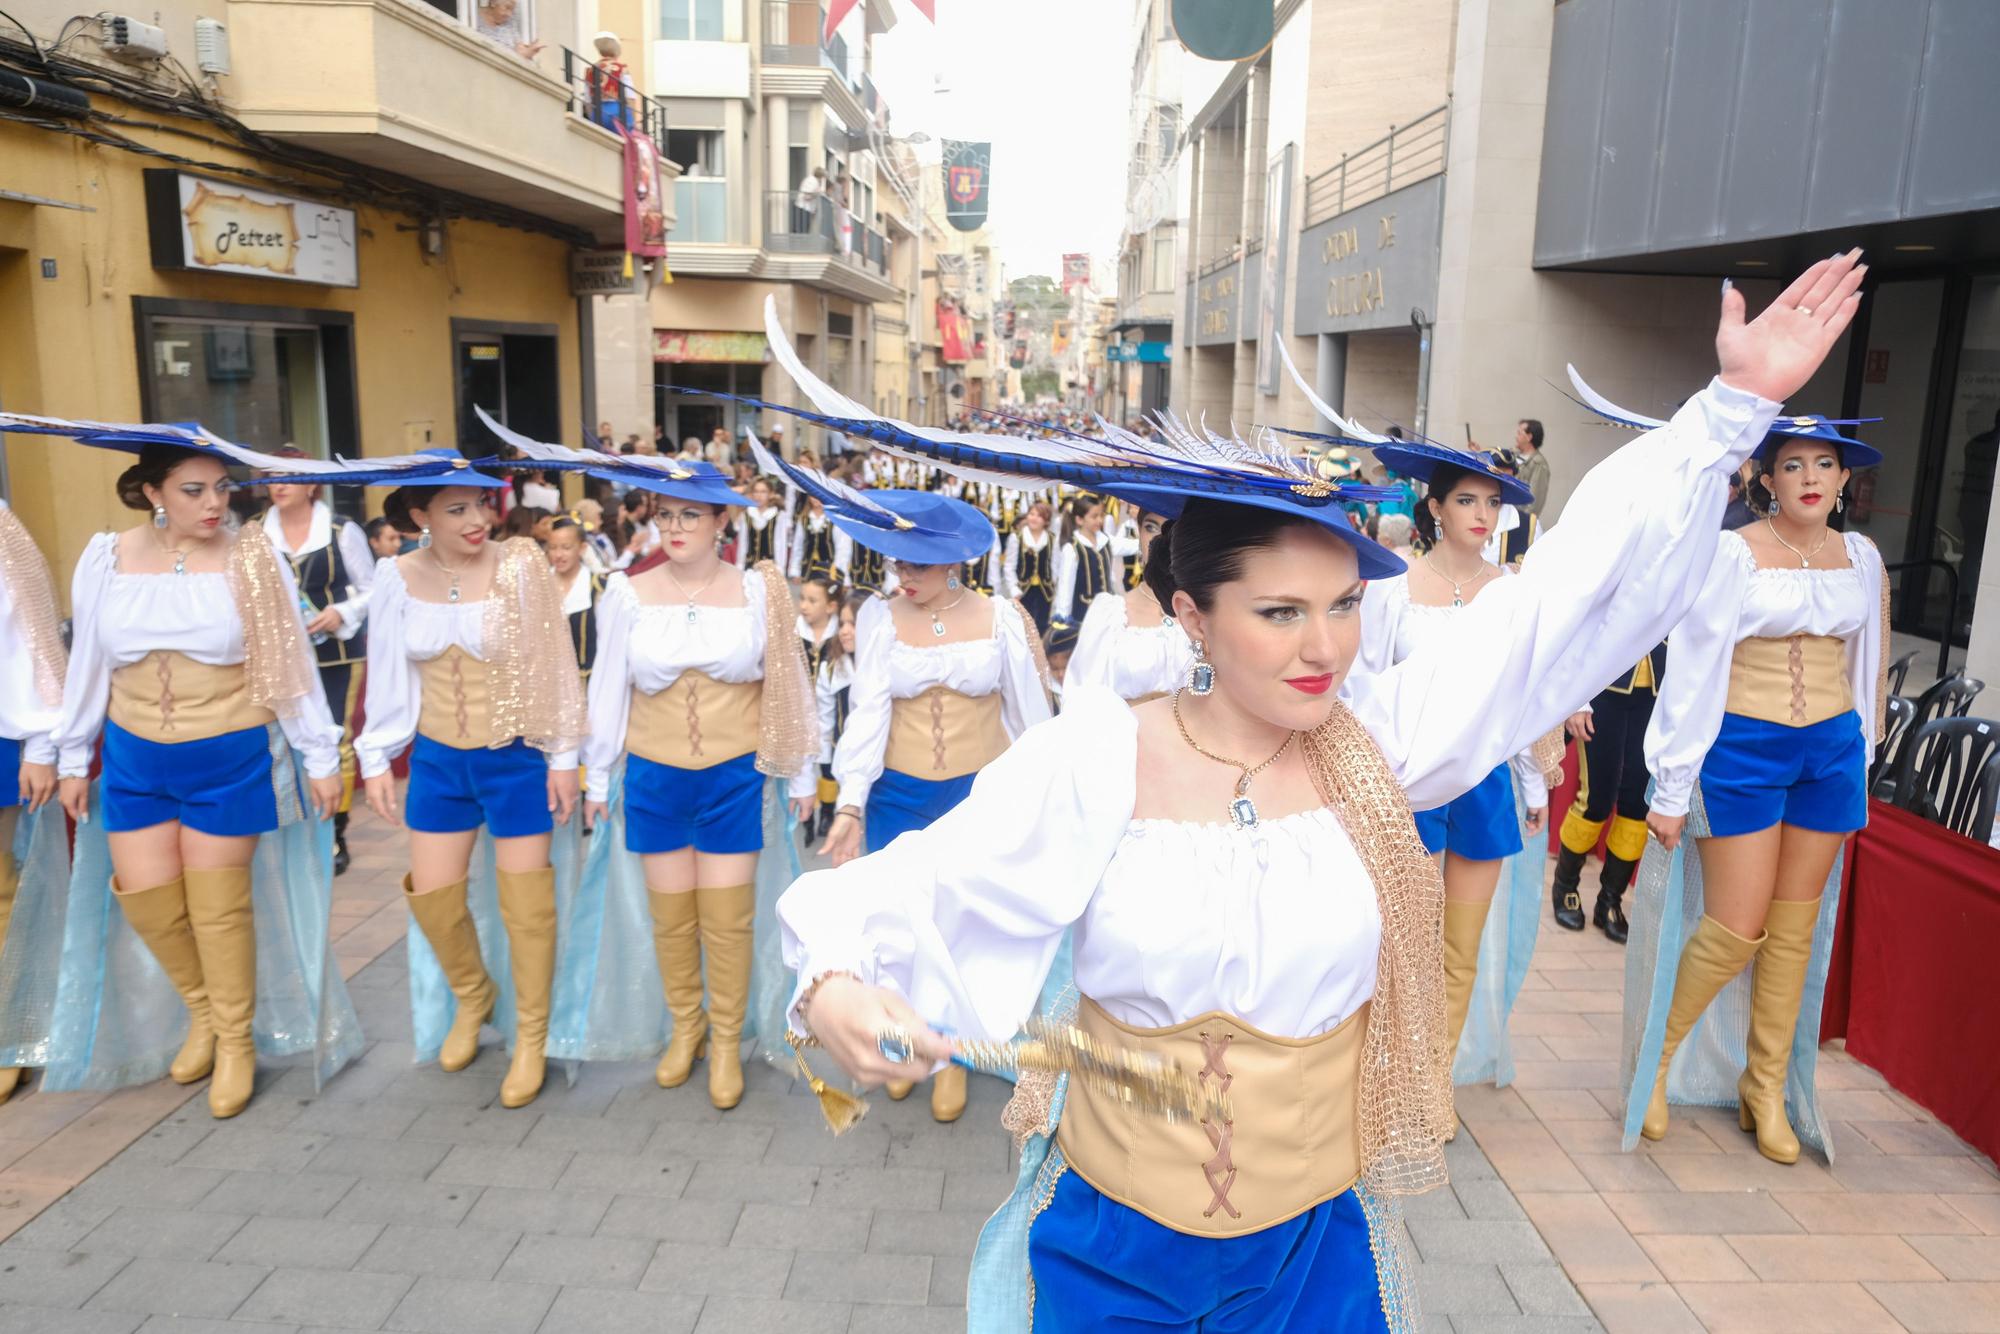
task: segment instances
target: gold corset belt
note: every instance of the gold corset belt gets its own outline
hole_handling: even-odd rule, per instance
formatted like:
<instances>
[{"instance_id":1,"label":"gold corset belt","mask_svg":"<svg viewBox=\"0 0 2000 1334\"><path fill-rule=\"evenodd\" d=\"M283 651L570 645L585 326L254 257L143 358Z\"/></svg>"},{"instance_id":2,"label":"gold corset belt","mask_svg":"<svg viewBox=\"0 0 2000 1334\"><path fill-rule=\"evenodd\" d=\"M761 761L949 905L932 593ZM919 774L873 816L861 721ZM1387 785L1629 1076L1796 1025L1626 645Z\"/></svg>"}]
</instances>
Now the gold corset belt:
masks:
<instances>
[{"instance_id":1,"label":"gold corset belt","mask_svg":"<svg viewBox=\"0 0 2000 1334\"><path fill-rule=\"evenodd\" d=\"M1002 718L1000 695L969 696L937 685L914 697L895 699L892 704L889 737L884 759L885 768L930 782L974 774L1006 750L1010 742Z\"/></svg>"},{"instance_id":2,"label":"gold corset belt","mask_svg":"<svg viewBox=\"0 0 2000 1334\"><path fill-rule=\"evenodd\" d=\"M178 652L157 651L112 672L108 718L120 728L144 740L167 744L203 739L270 724L276 716L267 708L249 700L243 664L206 665Z\"/></svg>"},{"instance_id":3,"label":"gold corset belt","mask_svg":"<svg viewBox=\"0 0 2000 1334\"><path fill-rule=\"evenodd\" d=\"M1729 713L1795 727L1806 727L1853 710L1854 706L1845 640L1829 636L1796 635L1780 638L1747 638L1734 648L1725 708Z\"/></svg>"},{"instance_id":4,"label":"gold corset belt","mask_svg":"<svg viewBox=\"0 0 2000 1334\"><path fill-rule=\"evenodd\" d=\"M418 664L422 691L417 731L431 740L456 749L479 749L489 747L492 741L490 695L486 663L454 645L443 654Z\"/></svg>"},{"instance_id":5,"label":"gold corset belt","mask_svg":"<svg viewBox=\"0 0 2000 1334\"><path fill-rule=\"evenodd\" d=\"M627 726L626 750L658 764L685 769L706 769L759 749L763 682L724 683L692 670L683 672L668 688L652 695L634 689Z\"/></svg>"},{"instance_id":6,"label":"gold corset belt","mask_svg":"<svg viewBox=\"0 0 2000 1334\"><path fill-rule=\"evenodd\" d=\"M1102 1194L1178 1232L1210 1238L1246 1235L1287 1220L1350 1189L1361 1173L1357 1104L1361 1058L1370 1008L1366 1004L1334 1030L1309 1040L1270 1037L1229 1015L1213 1013L1170 1028L1142 1029L1119 1023L1086 996L1079 1005L1078 1026L1108 1047L1133 1049L1193 1071L1227 1091L1234 1120L1223 1124L1178 1122L1133 1114L1115 1096L1082 1080L1071 1080L1056 1137L1070 1167Z\"/></svg>"}]
</instances>

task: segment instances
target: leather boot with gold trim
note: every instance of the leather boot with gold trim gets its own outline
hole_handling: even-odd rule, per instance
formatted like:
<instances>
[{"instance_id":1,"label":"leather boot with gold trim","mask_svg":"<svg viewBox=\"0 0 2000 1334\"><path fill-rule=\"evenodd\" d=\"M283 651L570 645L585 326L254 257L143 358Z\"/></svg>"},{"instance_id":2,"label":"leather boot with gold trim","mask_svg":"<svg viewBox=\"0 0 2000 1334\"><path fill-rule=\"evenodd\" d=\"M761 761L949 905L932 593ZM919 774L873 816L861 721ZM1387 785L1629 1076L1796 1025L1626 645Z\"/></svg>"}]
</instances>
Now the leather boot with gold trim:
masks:
<instances>
[{"instance_id":1,"label":"leather boot with gold trim","mask_svg":"<svg viewBox=\"0 0 2000 1334\"><path fill-rule=\"evenodd\" d=\"M1478 954L1484 927L1490 908L1490 902L1463 902L1446 899L1444 906L1443 929L1447 1014L1448 1062L1454 1059L1469 1010L1470 996L1476 979Z\"/></svg>"},{"instance_id":2,"label":"leather boot with gold trim","mask_svg":"<svg viewBox=\"0 0 2000 1334\"><path fill-rule=\"evenodd\" d=\"M1744 1131L1755 1133L1759 1150L1767 1159L1784 1164L1796 1163L1801 1147L1785 1111L1785 1087L1803 987L1821 902L1820 898L1809 901L1772 901L1766 917L1766 937L1754 964L1745 1072L1739 1081L1739 1124Z\"/></svg>"},{"instance_id":3,"label":"leather boot with gold trim","mask_svg":"<svg viewBox=\"0 0 2000 1334\"><path fill-rule=\"evenodd\" d=\"M188 1033L168 1072L175 1083L190 1084L210 1075L214 1060L215 1038L201 962L189 920L184 878L145 890L125 893L113 882L114 897L130 926L146 945L191 1013Z\"/></svg>"},{"instance_id":4,"label":"leather boot with gold trim","mask_svg":"<svg viewBox=\"0 0 2000 1334\"><path fill-rule=\"evenodd\" d=\"M673 1022L671 1037L656 1069L656 1083L663 1088L677 1087L689 1079L693 1064L705 1054L710 1023L703 1007L704 991L697 900L695 892L675 893L648 893L654 942L666 1005Z\"/></svg>"},{"instance_id":5,"label":"leather boot with gold trim","mask_svg":"<svg viewBox=\"0 0 2000 1334\"><path fill-rule=\"evenodd\" d=\"M497 871L499 907L508 936L515 993L516 1030L511 1065L502 1083L501 1102L506 1108L519 1108L533 1101L540 1092L545 1078L545 1055L556 954L556 912L553 869L546 867L527 872Z\"/></svg>"},{"instance_id":6,"label":"leather boot with gold trim","mask_svg":"<svg viewBox=\"0 0 2000 1334\"><path fill-rule=\"evenodd\" d=\"M457 1003L452 1024L440 1047L439 1064L442 1070L453 1073L466 1067L477 1057L481 1027L491 1016L498 992L484 965L478 936L467 905L467 885L465 879L424 894L415 894L408 874L401 884L412 916L436 957Z\"/></svg>"},{"instance_id":7,"label":"leather boot with gold trim","mask_svg":"<svg viewBox=\"0 0 2000 1334\"><path fill-rule=\"evenodd\" d=\"M215 1035L215 1064L207 1097L212 1115L220 1120L239 1114L250 1100L254 1088L255 1058L254 1020L257 991L256 946L249 866L218 868L187 868L184 872L187 913L197 947Z\"/></svg>"},{"instance_id":8,"label":"leather boot with gold trim","mask_svg":"<svg viewBox=\"0 0 2000 1334\"><path fill-rule=\"evenodd\" d=\"M720 888L698 888L694 891L707 974L710 1009L708 1084L712 1105L724 1111L739 1104L745 1087L740 1060L740 1040L747 1007L753 947L754 886L749 884Z\"/></svg>"},{"instance_id":9,"label":"leather boot with gold trim","mask_svg":"<svg viewBox=\"0 0 2000 1334\"><path fill-rule=\"evenodd\" d=\"M1579 887L1588 853L1574 851L1563 844L1559 849L1551 886L1553 918L1557 925L1571 931L1582 931L1586 924L1580 901Z\"/></svg>"},{"instance_id":10,"label":"leather boot with gold trim","mask_svg":"<svg viewBox=\"0 0 2000 1334\"><path fill-rule=\"evenodd\" d=\"M1742 971L1764 942L1764 936L1752 941L1739 936L1711 917L1703 914L1683 950L1677 966L1675 987L1666 1023L1662 1051L1652 1092L1641 1126L1641 1135L1650 1140L1662 1140L1670 1122L1666 1088L1669 1065L1681 1042L1720 990Z\"/></svg>"}]
</instances>

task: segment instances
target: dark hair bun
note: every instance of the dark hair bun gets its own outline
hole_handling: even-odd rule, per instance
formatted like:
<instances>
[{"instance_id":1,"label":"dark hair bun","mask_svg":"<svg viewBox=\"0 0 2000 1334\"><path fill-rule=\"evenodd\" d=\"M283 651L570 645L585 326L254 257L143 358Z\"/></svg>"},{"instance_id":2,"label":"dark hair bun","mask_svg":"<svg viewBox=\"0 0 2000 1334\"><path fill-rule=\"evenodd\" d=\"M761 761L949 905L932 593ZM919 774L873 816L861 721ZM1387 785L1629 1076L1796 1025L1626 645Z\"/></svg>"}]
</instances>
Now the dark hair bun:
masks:
<instances>
[{"instance_id":1,"label":"dark hair bun","mask_svg":"<svg viewBox=\"0 0 2000 1334\"><path fill-rule=\"evenodd\" d=\"M398 531L410 537L417 537L423 528L410 513L413 508L427 508L438 487L403 486L392 491L383 501L383 517Z\"/></svg>"},{"instance_id":2,"label":"dark hair bun","mask_svg":"<svg viewBox=\"0 0 2000 1334\"><path fill-rule=\"evenodd\" d=\"M1143 573L1144 585L1152 592L1166 615L1173 615L1173 596L1177 588L1172 572L1172 540L1177 521L1169 519L1164 522L1160 532L1153 538L1146 555Z\"/></svg>"},{"instance_id":3,"label":"dark hair bun","mask_svg":"<svg viewBox=\"0 0 2000 1334\"><path fill-rule=\"evenodd\" d=\"M214 456L172 445L154 443L145 445L139 455L138 461L122 472L116 482L115 493L122 504L131 509L143 512L150 511L154 503L145 496L145 486L163 487L169 475L181 464L191 459Z\"/></svg>"}]
</instances>

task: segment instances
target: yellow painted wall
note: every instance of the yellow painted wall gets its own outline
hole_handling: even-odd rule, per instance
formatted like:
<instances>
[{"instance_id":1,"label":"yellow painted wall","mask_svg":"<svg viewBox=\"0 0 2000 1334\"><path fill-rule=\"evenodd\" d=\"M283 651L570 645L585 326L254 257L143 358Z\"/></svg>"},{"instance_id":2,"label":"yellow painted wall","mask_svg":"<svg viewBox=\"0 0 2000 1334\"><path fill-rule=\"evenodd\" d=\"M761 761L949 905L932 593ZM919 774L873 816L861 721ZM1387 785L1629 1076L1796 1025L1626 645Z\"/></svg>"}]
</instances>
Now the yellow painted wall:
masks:
<instances>
[{"instance_id":1,"label":"yellow painted wall","mask_svg":"<svg viewBox=\"0 0 2000 1334\"><path fill-rule=\"evenodd\" d=\"M272 279L155 270L150 262L140 171L154 159L0 121L0 151L10 190L87 205L93 213L0 200L0 407L63 416L134 422L141 413L134 296L348 311L353 312L361 453L392 454L454 439L453 318L544 324L557 328L563 439L580 445L581 396L575 302L568 292L568 245L551 237L461 219L448 223L445 250L436 260L423 255L410 218L374 209L360 209L359 288L337 289ZM68 573L91 534L139 521L112 494L113 480L131 458L45 438L8 436L5 445L11 501L50 559L66 595ZM202 144L194 150L207 159L251 165L249 158ZM186 153L189 140L152 135L161 148ZM44 259L56 261L56 279L39 276Z\"/></svg>"}]
</instances>

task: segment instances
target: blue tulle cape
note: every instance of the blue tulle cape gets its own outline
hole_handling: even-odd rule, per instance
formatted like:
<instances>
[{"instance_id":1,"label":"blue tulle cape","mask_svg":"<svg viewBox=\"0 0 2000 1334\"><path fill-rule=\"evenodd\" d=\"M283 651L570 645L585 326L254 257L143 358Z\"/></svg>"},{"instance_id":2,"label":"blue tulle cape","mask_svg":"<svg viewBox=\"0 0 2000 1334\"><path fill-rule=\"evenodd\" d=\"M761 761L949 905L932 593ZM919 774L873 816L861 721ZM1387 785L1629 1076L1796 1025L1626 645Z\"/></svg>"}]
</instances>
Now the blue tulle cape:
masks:
<instances>
[{"instance_id":1,"label":"blue tulle cape","mask_svg":"<svg viewBox=\"0 0 2000 1334\"><path fill-rule=\"evenodd\" d=\"M1548 829L1532 832L1526 826L1526 808L1516 783L1513 796L1523 839L1523 851L1504 860L1484 930L1477 962L1477 973L1466 1020L1452 1068L1453 1084L1491 1083L1504 1088L1516 1077L1508 1021L1531 964L1543 911Z\"/></svg>"},{"instance_id":2,"label":"blue tulle cape","mask_svg":"<svg viewBox=\"0 0 2000 1334\"><path fill-rule=\"evenodd\" d=\"M70 857L65 816L59 804L51 802L35 813L22 808L14 829L12 854L20 876L4 945L0 950L0 1069L47 1065L50 1031L57 991L70 877Z\"/></svg>"}]
</instances>

